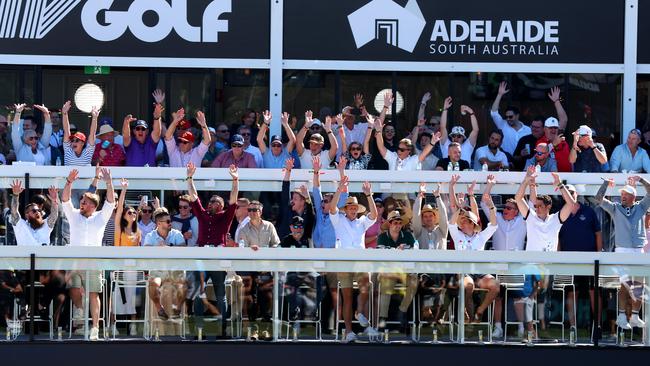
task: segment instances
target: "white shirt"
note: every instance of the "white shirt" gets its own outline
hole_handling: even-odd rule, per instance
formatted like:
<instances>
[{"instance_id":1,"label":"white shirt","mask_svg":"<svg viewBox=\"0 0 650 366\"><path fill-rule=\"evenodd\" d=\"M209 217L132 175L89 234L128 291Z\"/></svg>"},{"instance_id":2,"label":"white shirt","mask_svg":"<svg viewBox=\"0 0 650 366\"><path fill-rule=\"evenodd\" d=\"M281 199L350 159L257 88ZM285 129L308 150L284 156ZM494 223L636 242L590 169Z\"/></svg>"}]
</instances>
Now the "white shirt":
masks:
<instances>
[{"instance_id":1,"label":"white shirt","mask_svg":"<svg viewBox=\"0 0 650 366\"><path fill-rule=\"evenodd\" d=\"M450 224L448 228L449 229L449 233L454 241L456 251L457 250L464 250L481 251L485 249L485 245L499 227L490 223L484 230L472 236L467 236L466 234L459 230L458 225L454 224Z\"/></svg>"},{"instance_id":2,"label":"white shirt","mask_svg":"<svg viewBox=\"0 0 650 366\"><path fill-rule=\"evenodd\" d=\"M522 216L518 214L513 220L504 220L502 213L496 212L498 229L494 234L492 240L492 244L493 250L503 250L507 251L518 250L524 250L525 246L526 236L527 231L526 224ZM481 202L481 207L486 216L489 217L490 213L487 205L483 202Z\"/></svg>"},{"instance_id":3,"label":"white shirt","mask_svg":"<svg viewBox=\"0 0 650 366\"><path fill-rule=\"evenodd\" d=\"M466 139L461 146L461 160L464 160L468 162L472 161L471 157L474 150L474 146L470 143L469 139ZM451 145L451 140L448 138L445 143L441 145L441 150L443 157L443 159L448 157L448 150L450 143Z\"/></svg>"},{"instance_id":4,"label":"white shirt","mask_svg":"<svg viewBox=\"0 0 650 366\"><path fill-rule=\"evenodd\" d=\"M358 123L353 126L352 130L348 129L347 125L343 124L346 139L345 146L348 147L353 142L357 142L363 145L368 127L368 123ZM337 156L340 156L343 150L342 147L342 142L338 130L334 130L338 144Z\"/></svg>"},{"instance_id":5,"label":"white shirt","mask_svg":"<svg viewBox=\"0 0 650 366\"><path fill-rule=\"evenodd\" d=\"M313 167L311 150L305 148L300 156L301 169L312 169ZM319 153L321 164L322 169L328 169L330 165L331 161L329 157L329 150L322 150L320 154Z\"/></svg>"},{"instance_id":6,"label":"white shirt","mask_svg":"<svg viewBox=\"0 0 650 366\"><path fill-rule=\"evenodd\" d=\"M501 129L504 135L501 148L512 155L518 143L519 139L523 137L532 133L530 127L523 124L519 130L515 130L510 124L502 118L498 111L491 111L491 116L496 126Z\"/></svg>"},{"instance_id":7,"label":"white shirt","mask_svg":"<svg viewBox=\"0 0 650 366\"><path fill-rule=\"evenodd\" d=\"M33 229L29 223L25 219L20 219L17 224L13 226L16 240L18 246L42 246L43 244L48 245L50 244L50 235L53 229L49 227L45 219L41 227L37 229Z\"/></svg>"},{"instance_id":8,"label":"white shirt","mask_svg":"<svg viewBox=\"0 0 650 366\"><path fill-rule=\"evenodd\" d=\"M201 142L198 146L193 148L189 151L185 153L181 152L177 145L176 141L173 139L168 140L164 140L167 148L169 159L169 167L186 167L190 161L196 166L200 168L202 160L208 150L209 146Z\"/></svg>"},{"instance_id":9,"label":"white shirt","mask_svg":"<svg viewBox=\"0 0 650 366\"><path fill-rule=\"evenodd\" d=\"M387 149L384 158L389 166L389 170L396 170L400 171L405 170L410 171L417 170L421 170L421 165L418 155L412 155L403 160L399 159L398 154Z\"/></svg>"},{"instance_id":10,"label":"white shirt","mask_svg":"<svg viewBox=\"0 0 650 366\"><path fill-rule=\"evenodd\" d=\"M256 163L257 168L263 168L264 166L263 161L263 157L261 153L260 149L252 145L249 145L244 151L249 153L253 155ZM208 147L206 147L206 153ZM196 166L200 166L200 164Z\"/></svg>"},{"instance_id":11,"label":"white shirt","mask_svg":"<svg viewBox=\"0 0 650 366\"><path fill-rule=\"evenodd\" d=\"M79 209L75 209L70 200L62 203L63 211L70 225L70 246L101 246L105 227L111 217L116 204L105 201L101 211L97 211L89 217L81 215Z\"/></svg>"},{"instance_id":12,"label":"white shirt","mask_svg":"<svg viewBox=\"0 0 650 366\"><path fill-rule=\"evenodd\" d=\"M501 162L503 167L508 167L508 161L507 157L505 153L499 149L497 149L497 153L494 155L487 145L477 148L476 150L474 163L473 168L476 171L482 171L482 165L479 160L485 158L492 162Z\"/></svg>"},{"instance_id":13,"label":"white shirt","mask_svg":"<svg viewBox=\"0 0 650 366\"><path fill-rule=\"evenodd\" d=\"M338 212L335 214L330 214L330 218L332 225L333 225L337 240L335 248L348 249L365 249L365 233L369 227L373 225L376 221L376 219L369 219L367 215L364 215L352 221L347 218L343 213Z\"/></svg>"},{"instance_id":14,"label":"white shirt","mask_svg":"<svg viewBox=\"0 0 650 366\"><path fill-rule=\"evenodd\" d=\"M250 218L251 217L247 216L238 224L235 234L235 236L234 241L238 243L239 243L240 237L240 231L250 222Z\"/></svg>"},{"instance_id":15,"label":"white shirt","mask_svg":"<svg viewBox=\"0 0 650 366\"><path fill-rule=\"evenodd\" d=\"M541 220L533 209L530 209L526 218L527 236L528 238L526 247L526 251L557 251L559 232L563 223L560 222L559 213L550 214L545 220Z\"/></svg>"},{"instance_id":16,"label":"white shirt","mask_svg":"<svg viewBox=\"0 0 650 366\"><path fill-rule=\"evenodd\" d=\"M147 234L153 231L156 227L155 223L152 219L148 224L144 224L142 221L138 221L138 227L142 234L141 235L141 241L140 246L144 245L144 241Z\"/></svg>"}]
</instances>

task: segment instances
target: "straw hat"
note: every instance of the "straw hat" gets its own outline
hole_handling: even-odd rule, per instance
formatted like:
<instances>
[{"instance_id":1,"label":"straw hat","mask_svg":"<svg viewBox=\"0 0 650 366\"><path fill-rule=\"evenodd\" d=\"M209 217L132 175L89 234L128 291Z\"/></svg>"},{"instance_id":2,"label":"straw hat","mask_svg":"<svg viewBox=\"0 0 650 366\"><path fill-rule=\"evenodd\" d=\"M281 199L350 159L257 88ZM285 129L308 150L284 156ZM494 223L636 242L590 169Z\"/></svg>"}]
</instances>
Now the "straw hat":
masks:
<instances>
[{"instance_id":1,"label":"straw hat","mask_svg":"<svg viewBox=\"0 0 650 366\"><path fill-rule=\"evenodd\" d=\"M358 209L357 213L364 213L366 210L366 208L362 205L359 204L357 198L353 196L352 197L348 197L344 206L345 207L355 205L359 208Z\"/></svg>"}]
</instances>

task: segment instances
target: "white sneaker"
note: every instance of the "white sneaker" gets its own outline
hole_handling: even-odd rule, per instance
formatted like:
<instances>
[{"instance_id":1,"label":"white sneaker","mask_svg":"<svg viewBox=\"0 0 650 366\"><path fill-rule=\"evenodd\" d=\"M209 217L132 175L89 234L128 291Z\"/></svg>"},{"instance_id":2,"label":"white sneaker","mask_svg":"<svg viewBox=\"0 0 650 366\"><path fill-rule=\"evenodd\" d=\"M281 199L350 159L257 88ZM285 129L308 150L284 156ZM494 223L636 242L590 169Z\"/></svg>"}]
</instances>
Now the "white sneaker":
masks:
<instances>
[{"instance_id":1,"label":"white sneaker","mask_svg":"<svg viewBox=\"0 0 650 366\"><path fill-rule=\"evenodd\" d=\"M371 340L380 336L380 333L375 329L371 327L366 327L364 330L364 334L366 334Z\"/></svg>"},{"instance_id":2,"label":"white sneaker","mask_svg":"<svg viewBox=\"0 0 650 366\"><path fill-rule=\"evenodd\" d=\"M631 326L627 319L627 318L626 314L622 313L619 313L616 322L617 326L625 330L630 330L631 328Z\"/></svg>"},{"instance_id":3,"label":"white sneaker","mask_svg":"<svg viewBox=\"0 0 650 366\"><path fill-rule=\"evenodd\" d=\"M356 319L362 327L366 328L369 327L369 322L367 318L361 313L356 313L355 316Z\"/></svg>"},{"instance_id":4,"label":"white sneaker","mask_svg":"<svg viewBox=\"0 0 650 366\"><path fill-rule=\"evenodd\" d=\"M503 331L501 327L495 327L493 331L492 336L494 338L499 338L503 337Z\"/></svg>"},{"instance_id":5,"label":"white sneaker","mask_svg":"<svg viewBox=\"0 0 650 366\"><path fill-rule=\"evenodd\" d=\"M522 338L524 335L524 329L525 328L522 327L518 328L517 334L518 338Z\"/></svg>"},{"instance_id":6,"label":"white sneaker","mask_svg":"<svg viewBox=\"0 0 650 366\"><path fill-rule=\"evenodd\" d=\"M129 325L129 335L132 336L136 336L138 332L137 331L137 324L133 323Z\"/></svg>"},{"instance_id":7,"label":"white sneaker","mask_svg":"<svg viewBox=\"0 0 650 366\"><path fill-rule=\"evenodd\" d=\"M80 308L78 308L74 307L73 314L73 320L82 320L83 318L83 310Z\"/></svg>"},{"instance_id":8,"label":"white sneaker","mask_svg":"<svg viewBox=\"0 0 650 366\"><path fill-rule=\"evenodd\" d=\"M645 327L645 322L639 318L639 315L633 313L629 322L629 325L633 327L636 327L641 328Z\"/></svg>"},{"instance_id":9,"label":"white sneaker","mask_svg":"<svg viewBox=\"0 0 650 366\"><path fill-rule=\"evenodd\" d=\"M92 341L98 341L99 339L99 331L98 327L92 327L90 333L89 340Z\"/></svg>"},{"instance_id":10,"label":"white sneaker","mask_svg":"<svg viewBox=\"0 0 650 366\"><path fill-rule=\"evenodd\" d=\"M348 332L346 335L345 339L343 341L344 343L355 342L357 339L357 337L355 333L353 332Z\"/></svg>"}]
</instances>

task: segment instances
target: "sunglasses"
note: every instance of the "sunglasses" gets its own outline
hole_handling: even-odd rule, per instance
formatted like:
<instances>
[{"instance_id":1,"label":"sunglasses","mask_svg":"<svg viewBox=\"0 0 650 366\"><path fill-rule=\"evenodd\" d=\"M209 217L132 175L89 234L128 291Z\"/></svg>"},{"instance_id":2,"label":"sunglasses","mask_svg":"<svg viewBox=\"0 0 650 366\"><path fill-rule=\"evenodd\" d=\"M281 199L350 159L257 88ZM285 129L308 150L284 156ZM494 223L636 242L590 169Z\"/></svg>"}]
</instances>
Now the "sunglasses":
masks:
<instances>
[{"instance_id":1,"label":"sunglasses","mask_svg":"<svg viewBox=\"0 0 650 366\"><path fill-rule=\"evenodd\" d=\"M310 129L312 130L316 130L320 129L320 126L316 125L315 126L311 126Z\"/></svg>"},{"instance_id":2,"label":"sunglasses","mask_svg":"<svg viewBox=\"0 0 650 366\"><path fill-rule=\"evenodd\" d=\"M78 139L74 138L76 139L71 139L70 142L72 143L83 142L82 140Z\"/></svg>"},{"instance_id":3,"label":"sunglasses","mask_svg":"<svg viewBox=\"0 0 650 366\"><path fill-rule=\"evenodd\" d=\"M41 211L38 209L34 208L27 211L29 213L38 213Z\"/></svg>"},{"instance_id":4,"label":"sunglasses","mask_svg":"<svg viewBox=\"0 0 650 366\"><path fill-rule=\"evenodd\" d=\"M227 130L217 130L217 132L222 133L229 133L229 130L225 129Z\"/></svg>"},{"instance_id":5,"label":"sunglasses","mask_svg":"<svg viewBox=\"0 0 650 366\"><path fill-rule=\"evenodd\" d=\"M178 207L180 208L178 209L188 209L191 207L187 205L182 205Z\"/></svg>"},{"instance_id":6,"label":"sunglasses","mask_svg":"<svg viewBox=\"0 0 650 366\"><path fill-rule=\"evenodd\" d=\"M282 147L282 144L273 144L270 146L274 147L279 148L277 147Z\"/></svg>"},{"instance_id":7,"label":"sunglasses","mask_svg":"<svg viewBox=\"0 0 650 366\"><path fill-rule=\"evenodd\" d=\"M402 225L402 221L400 220L394 220L389 223L392 225Z\"/></svg>"},{"instance_id":8,"label":"sunglasses","mask_svg":"<svg viewBox=\"0 0 650 366\"><path fill-rule=\"evenodd\" d=\"M248 212L257 212L261 210L258 208L248 208Z\"/></svg>"},{"instance_id":9,"label":"sunglasses","mask_svg":"<svg viewBox=\"0 0 650 366\"><path fill-rule=\"evenodd\" d=\"M137 127L136 126L135 131L146 131L147 129L143 127Z\"/></svg>"},{"instance_id":10,"label":"sunglasses","mask_svg":"<svg viewBox=\"0 0 650 366\"><path fill-rule=\"evenodd\" d=\"M514 115L505 115L506 119L514 119Z\"/></svg>"},{"instance_id":11,"label":"sunglasses","mask_svg":"<svg viewBox=\"0 0 650 366\"><path fill-rule=\"evenodd\" d=\"M349 151L359 151L363 150L359 147L354 147L349 149L351 150Z\"/></svg>"},{"instance_id":12,"label":"sunglasses","mask_svg":"<svg viewBox=\"0 0 650 366\"><path fill-rule=\"evenodd\" d=\"M134 211L128 211L126 214L128 215L135 216L137 213Z\"/></svg>"},{"instance_id":13,"label":"sunglasses","mask_svg":"<svg viewBox=\"0 0 650 366\"><path fill-rule=\"evenodd\" d=\"M242 148L243 146L244 145L235 144L231 144L231 148Z\"/></svg>"},{"instance_id":14,"label":"sunglasses","mask_svg":"<svg viewBox=\"0 0 650 366\"><path fill-rule=\"evenodd\" d=\"M545 152L536 151L536 155L539 156L545 155L547 153Z\"/></svg>"},{"instance_id":15,"label":"sunglasses","mask_svg":"<svg viewBox=\"0 0 650 366\"><path fill-rule=\"evenodd\" d=\"M242 133L241 136L251 136L251 133Z\"/></svg>"},{"instance_id":16,"label":"sunglasses","mask_svg":"<svg viewBox=\"0 0 650 366\"><path fill-rule=\"evenodd\" d=\"M291 227L294 229L303 229L303 226L301 225L292 225Z\"/></svg>"},{"instance_id":17,"label":"sunglasses","mask_svg":"<svg viewBox=\"0 0 650 366\"><path fill-rule=\"evenodd\" d=\"M153 210L149 209L142 209L141 211L142 213L146 213L149 214L153 212Z\"/></svg>"},{"instance_id":18,"label":"sunglasses","mask_svg":"<svg viewBox=\"0 0 650 366\"><path fill-rule=\"evenodd\" d=\"M461 138L465 136L458 134L457 134L453 134L449 136L452 138Z\"/></svg>"}]
</instances>

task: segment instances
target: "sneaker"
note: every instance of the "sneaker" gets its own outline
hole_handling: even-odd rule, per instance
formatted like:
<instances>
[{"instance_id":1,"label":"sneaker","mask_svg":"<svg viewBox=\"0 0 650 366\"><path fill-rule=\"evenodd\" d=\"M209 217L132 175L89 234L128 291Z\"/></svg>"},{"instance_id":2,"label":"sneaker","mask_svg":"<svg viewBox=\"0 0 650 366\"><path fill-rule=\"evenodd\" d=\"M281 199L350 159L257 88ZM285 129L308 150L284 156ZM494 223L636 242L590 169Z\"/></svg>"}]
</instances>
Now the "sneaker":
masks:
<instances>
[{"instance_id":1,"label":"sneaker","mask_svg":"<svg viewBox=\"0 0 650 366\"><path fill-rule=\"evenodd\" d=\"M386 328L386 319L384 318L380 318L378 322L377 328L382 330Z\"/></svg>"},{"instance_id":2,"label":"sneaker","mask_svg":"<svg viewBox=\"0 0 650 366\"><path fill-rule=\"evenodd\" d=\"M290 317L290 320L293 321L299 320L301 311L299 307L296 307Z\"/></svg>"},{"instance_id":3,"label":"sneaker","mask_svg":"<svg viewBox=\"0 0 650 366\"><path fill-rule=\"evenodd\" d=\"M368 327L364 329L364 334L366 334L369 338L371 340L378 339L380 336L382 334L375 329L371 327Z\"/></svg>"},{"instance_id":4,"label":"sneaker","mask_svg":"<svg viewBox=\"0 0 650 366\"><path fill-rule=\"evenodd\" d=\"M639 315L635 313L633 313L629 322L629 325L633 327L636 327L641 328L645 327L645 322L639 318Z\"/></svg>"},{"instance_id":5,"label":"sneaker","mask_svg":"<svg viewBox=\"0 0 650 366\"><path fill-rule=\"evenodd\" d=\"M75 307L73 311L73 320L82 320L83 318L83 311L81 308L77 308Z\"/></svg>"},{"instance_id":6,"label":"sneaker","mask_svg":"<svg viewBox=\"0 0 650 366\"><path fill-rule=\"evenodd\" d=\"M346 335L344 340L342 341L345 343L355 342L357 339L357 337L355 333L353 332L348 332Z\"/></svg>"},{"instance_id":7,"label":"sneaker","mask_svg":"<svg viewBox=\"0 0 650 366\"><path fill-rule=\"evenodd\" d=\"M129 335L132 336L136 336L137 334L137 324L133 323L129 325Z\"/></svg>"},{"instance_id":8,"label":"sneaker","mask_svg":"<svg viewBox=\"0 0 650 366\"><path fill-rule=\"evenodd\" d=\"M169 317L165 311L165 310L161 308L157 313L159 317L163 320L168 320L169 318Z\"/></svg>"},{"instance_id":9,"label":"sneaker","mask_svg":"<svg viewBox=\"0 0 650 366\"><path fill-rule=\"evenodd\" d=\"M494 338L499 338L503 337L503 329L500 327L495 327L493 331L492 336Z\"/></svg>"},{"instance_id":10,"label":"sneaker","mask_svg":"<svg viewBox=\"0 0 650 366\"><path fill-rule=\"evenodd\" d=\"M630 330L631 328L631 326L627 319L627 318L626 314L622 313L619 313L616 322L617 326L625 330Z\"/></svg>"},{"instance_id":11,"label":"sneaker","mask_svg":"<svg viewBox=\"0 0 650 366\"><path fill-rule=\"evenodd\" d=\"M89 340L92 341L98 341L99 339L99 331L98 327L92 327L90 333Z\"/></svg>"},{"instance_id":12,"label":"sneaker","mask_svg":"<svg viewBox=\"0 0 650 366\"><path fill-rule=\"evenodd\" d=\"M356 313L355 316L356 319L363 328L365 328L369 327L369 322L367 318L361 313ZM356 335L355 336L356 338Z\"/></svg>"}]
</instances>

